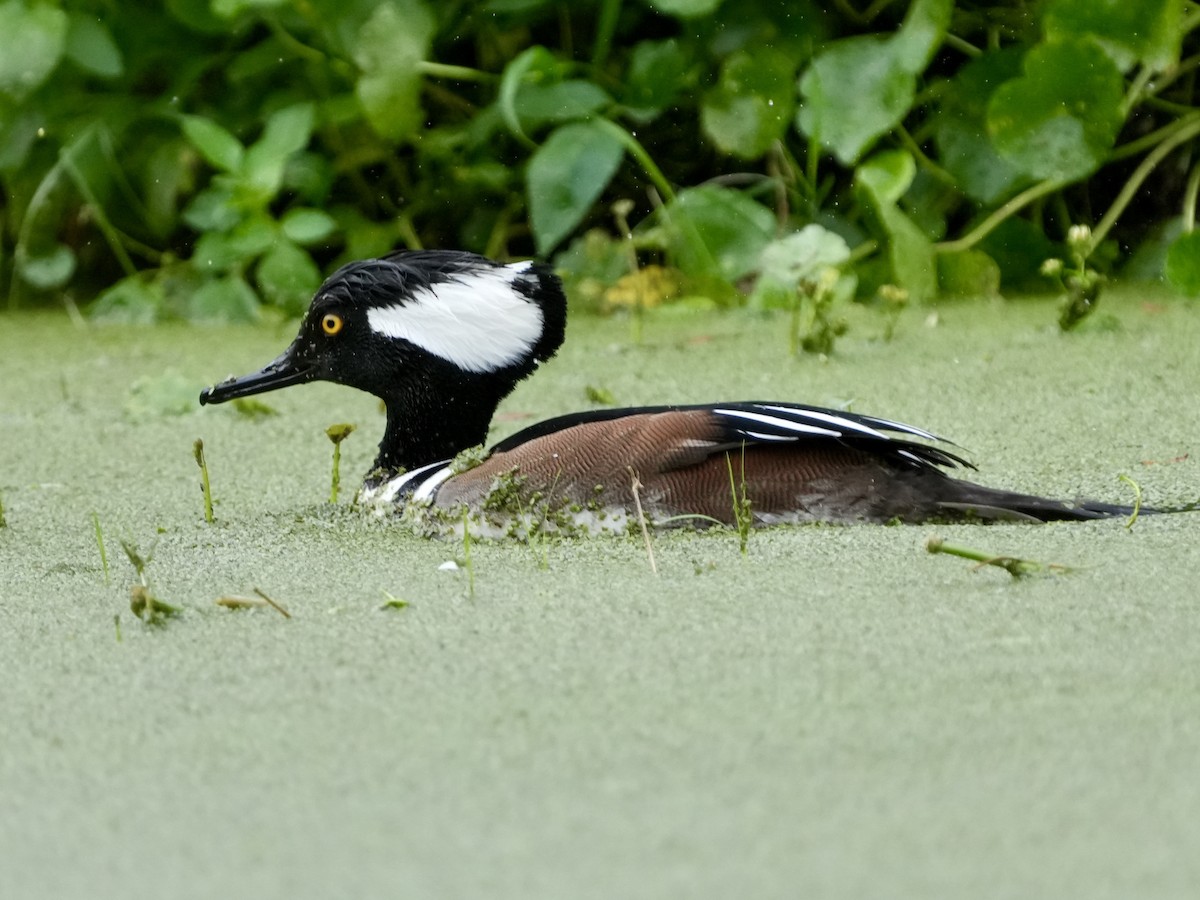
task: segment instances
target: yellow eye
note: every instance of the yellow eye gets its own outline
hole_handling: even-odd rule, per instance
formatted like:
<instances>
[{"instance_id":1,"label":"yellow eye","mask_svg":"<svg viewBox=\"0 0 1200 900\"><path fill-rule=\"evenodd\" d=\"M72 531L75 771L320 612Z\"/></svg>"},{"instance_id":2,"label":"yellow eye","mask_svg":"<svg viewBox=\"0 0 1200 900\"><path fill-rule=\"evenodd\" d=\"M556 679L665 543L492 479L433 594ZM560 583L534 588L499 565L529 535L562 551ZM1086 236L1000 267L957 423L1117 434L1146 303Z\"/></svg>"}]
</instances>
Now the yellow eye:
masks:
<instances>
[{"instance_id":1,"label":"yellow eye","mask_svg":"<svg viewBox=\"0 0 1200 900\"><path fill-rule=\"evenodd\" d=\"M343 319L339 315L332 313L328 313L321 319L321 325L322 329L326 335L331 336L337 335L342 329L344 325Z\"/></svg>"}]
</instances>

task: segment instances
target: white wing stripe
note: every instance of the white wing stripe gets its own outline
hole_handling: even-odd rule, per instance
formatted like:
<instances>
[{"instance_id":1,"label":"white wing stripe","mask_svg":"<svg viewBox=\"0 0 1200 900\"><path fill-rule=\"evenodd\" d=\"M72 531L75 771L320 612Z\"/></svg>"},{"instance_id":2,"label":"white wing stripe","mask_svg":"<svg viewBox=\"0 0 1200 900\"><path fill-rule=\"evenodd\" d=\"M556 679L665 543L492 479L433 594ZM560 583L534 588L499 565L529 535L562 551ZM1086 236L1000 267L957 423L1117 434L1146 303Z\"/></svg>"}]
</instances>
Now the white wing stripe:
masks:
<instances>
[{"instance_id":1,"label":"white wing stripe","mask_svg":"<svg viewBox=\"0 0 1200 900\"><path fill-rule=\"evenodd\" d=\"M764 409L770 409L786 413L799 414L805 418L829 423L839 428L864 434L878 438L886 439L885 435L880 432L861 423L838 416L810 409L805 409L801 411L784 407L764 405Z\"/></svg>"},{"instance_id":2,"label":"white wing stripe","mask_svg":"<svg viewBox=\"0 0 1200 900\"><path fill-rule=\"evenodd\" d=\"M715 414L722 415L735 420L741 420L769 425L799 434L809 434L836 437L841 437L843 432L813 425L808 425L779 417L766 414L740 410L718 408L713 410Z\"/></svg>"}]
</instances>

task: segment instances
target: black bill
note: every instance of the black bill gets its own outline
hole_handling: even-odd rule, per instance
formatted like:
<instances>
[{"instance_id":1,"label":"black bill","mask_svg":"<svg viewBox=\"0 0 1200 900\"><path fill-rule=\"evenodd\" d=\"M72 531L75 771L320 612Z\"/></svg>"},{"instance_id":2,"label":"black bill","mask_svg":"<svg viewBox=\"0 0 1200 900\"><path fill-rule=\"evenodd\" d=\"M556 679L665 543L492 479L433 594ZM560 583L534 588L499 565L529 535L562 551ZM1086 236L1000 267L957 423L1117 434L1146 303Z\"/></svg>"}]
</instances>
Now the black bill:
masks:
<instances>
[{"instance_id":1,"label":"black bill","mask_svg":"<svg viewBox=\"0 0 1200 900\"><path fill-rule=\"evenodd\" d=\"M257 372L226 380L201 392L199 399L202 405L220 403L289 386L308 382L316 378L316 367L311 364L298 360L294 345L272 362Z\"/></svg>"}]
</instances>

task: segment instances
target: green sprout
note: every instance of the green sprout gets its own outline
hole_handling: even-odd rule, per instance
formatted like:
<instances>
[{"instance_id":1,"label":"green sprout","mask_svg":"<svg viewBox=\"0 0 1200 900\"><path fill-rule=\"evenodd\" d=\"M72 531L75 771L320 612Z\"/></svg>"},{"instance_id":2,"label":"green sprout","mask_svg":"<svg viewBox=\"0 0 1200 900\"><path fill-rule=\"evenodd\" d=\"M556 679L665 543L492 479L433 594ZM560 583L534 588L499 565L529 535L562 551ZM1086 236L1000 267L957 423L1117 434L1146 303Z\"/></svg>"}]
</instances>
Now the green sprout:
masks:
<instances>
[{"instance_id":1,"label":"green sprout","mask_svg":"<svg viewBox=\"0 0 1200 900\"><path fill-rule=\"evenodd\" d=\"M383 590L382 592L386 600L380 605L379 609L384 610L392 609L393 610L405 609L411 605L409 601L393 596L390 592Z\"/></svg>"},{"instance_id":2,"label":"green sprout","mask_svg":"<svg viewBox=\"0 0 1200 900\"><path fill-rule=\"evenodd\" d=\"M1127 530L1131 530L1136 523L1139 517L1142 501L1142 490L1140 484L1127 474L1122 473L1118 477L1118 481L1129 485L1132 489L1134 493L1134 502L1131 514L1124 523Z\"/></svg>"},{"instance_id":3,"label":"green sprout","mask_svg":"<svg viewBox=\"0 0 1200 900\"><path fill-rule=\"evenodd\" d=\"M463 560L463 566L468 574L468 596L473 598L475 591L475 578L472 558L471 554L472 540L469 515L470 511L468 506L464 505L462 514L463 534L462 540Z\"/></svg>"},{"instance_id":4,"label":"green sprout","mask_svg":"<svg viewBox=\"0 0 1200 900\"><path fill-rule=\"evenodd\" d=\"M356 425L343 423L330 426L326 430L326 434L334 446L332 464L330 503L337 504L340 485L340 444L356 429Z\"/></svg>"},{"instance_id":5,"label":"green sprout","mask_svg":"<svg viewBox=\"0 0 1200 900\"><path fill-rule=\"evenodd\" d=\"M658 575L656 562L647 522L640 499L640 490L642 484L637 473L632 466L626 466L631 478L631 490L634 501L638 524L644 543L650 567L653 574Z\"/></svg>"},{"instance_id":6,"label":"green sprout","mask_svg":"<svg viewBox=\"0 0 1200 900\"><path fill-rule=\"evenodd\" d=\"M213 524L214 519L210 480L204 453L204 445L202 439L197 438L194 444L194 456L201 473L201 483L204 502L204 516L206 523Z\"/></svg>"},{"instance_id":7,"label":"green sprout","mask_svg":"<svg viewBox=\"0 0 1200 900\"><path fill-rule=\"evenodd\" d=\"M846 332L848 325L845 320L833 316L837 293L836 289L841 275L837 268L831 266L823 269L816 279L800 279L792 301L791 327L789 337L789 348L792 355L796 355L800 349L808 353L826 356L832 352L835 340Z\"/></svg>"},{"instance_id":8,"label":"green sprout","mask_svg":"<svg viewBox=\"0 0 1200 900\"><path fill-rule=\"evenodd\" d=\"M741 457L740 481L735 481L734 471L730 454L725 454L730 483L732 499L732 508L735 526L739 539L740 552L743 556L747 555L749 537L753 521L751 506L747 493L745 473L745 446L743 442Z\"/></svg>"},{"instance_id":9,"label":"green sprout","mask_svg":"<svg viewBox=\"0 0 1200 900\"><path fill-rule=\"evenodd\" d=\"M99 518L97 513L93 511L92 515L95 537L99 552L101 561L105 584L109 584L109 568L103 534Z\"/></svg>"},{"instance_id":10,"label":"green sprout","mask_svg":"<svg viewBox=\"0 0 1200 900\"><path fill-rule=\"evenodd\" d=\"M148 625L162 624L167 618L177 615L181 612L181 608L168 603L154 596L151 590L146 570L152 558L153 548L144 557L133 543L122 539L121 544L138 576L138 582L131 587L130 610L140 619Z\"/></svg>"},{"instance_id":11,"label":"green sprout","mask_svg":"<svg viewBox=\"0 0 1200 900\"><path fill-rule=\"evenodd\" d=\"M0 495L0 528L7 527L7 522L6 520L3 502L2 495Z\"/></svg>"},{"instance_id":12,"label":"green sprout","mask_svg":"<svg viewBox=\"0 0 1200 900\"><path fill-rule=\"evenodd\" d=\"M1069 264L1058 258L1044 260L1040 270L1043 276L1057 279L1063 294L1058 323L1062 331L1071 331L1093 312L1098 302L1105 280L1104 276L1088 265L1088 259L1093 249L1093 234L1088 225L1073 225L1068 229L1067 244L1070 256Z\"/></svg>"},{"instance_id":13,"label":"green sprout","mask_svg":"<svg viewBox=\"0 0 1200 900\"><path fill-rule=\"evenodd\" d=\"M939 537L933 536L926 541L925 548L931 554L947 554L977 562L980 568L985 565L995 566L1004 569L1015 579L1033 574L1066 573L1074 570L1070 567L1060 564L1046 563L1009 556L1000 556L969 548L948 544Z\"/></svg>"}]
</instances>

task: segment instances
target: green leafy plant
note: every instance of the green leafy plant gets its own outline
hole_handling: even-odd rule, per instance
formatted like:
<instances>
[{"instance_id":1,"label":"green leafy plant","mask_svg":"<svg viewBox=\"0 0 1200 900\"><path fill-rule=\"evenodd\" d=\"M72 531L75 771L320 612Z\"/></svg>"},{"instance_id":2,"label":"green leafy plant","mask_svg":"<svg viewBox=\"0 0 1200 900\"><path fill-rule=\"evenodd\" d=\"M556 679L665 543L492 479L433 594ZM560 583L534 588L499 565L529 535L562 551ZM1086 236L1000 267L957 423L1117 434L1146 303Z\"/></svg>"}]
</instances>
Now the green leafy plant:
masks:
<instances>
[{"instance_id":1,"label":"green leafy plant","mask_svg":"<svg viewBox=\"0 0 1200 900\"><path fill-rule=\"evenodd\" d=\"M153 556L153 547L144 556L132 542L122 539L121 544L136 573L138 580L130 589L130 610L140 619L148 625L159 625L169 618L181 613L182 609L159 598L152 592L146 571Z\"/></svg>"},{"instance_id":2,"label":"green leafy plant","mask_svg":"<svg viewBox=\"0 0 1200 900\"><path fill-rule=\"evenodd\" d=\"M1200 296L1200 243L1194 225L1198 189L1200 10L1185 0L998 2L984 5L932 0L864 5L750 0L554 3L550 0L454 5L418 0L288 4L230 0L152 6L81 1L70 9L0 0L0 270L10 306L91 301L95 317L144 322L167 316L234 321L300 313L328 267L403 246L463 247L491 254L555 256L570 275L588 258L605 278L629 275L628 251L680 274L681 293L738 305L764 274L763 249L816 224L844 239L862 298L890 283L918 304L966 284L1014 289L1031 282L1073 224L1092 227L1087 257L1098 274L1117 269L1141 245L1158 251L1163 276L1178 290ZM608 214L617 200L630 204L619 225Z\"/></svg>"},{"instance_id":3,"label":"green leafy plant","mask_svg":"<svg viewBox=\"0 0 1200 900\"><path fill-rule=\"evenodd\" d=\"M194 457L200 470L203 500L204 516L206 523L213 524L214 520L213 505L210 480L204 450L204 445L202 439L197 439L194 443Z\"/></svg>"},{"instance_id":4,"label":"green leafy plant","mask_svg":"<svg viewBox=\"0 0 1200 900\"><path fill-rule=\"evenodd\" d=\"M357 427L352 424L345 423L329 426L326 430L326 434L333 445L330 498L330 504L337 504L340 486L340 474L341 444Z\"/></svg>"}]
</instances>

